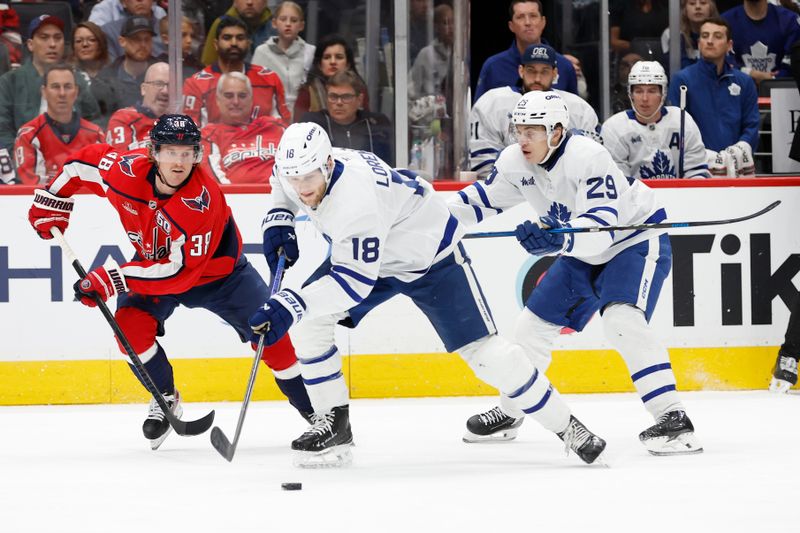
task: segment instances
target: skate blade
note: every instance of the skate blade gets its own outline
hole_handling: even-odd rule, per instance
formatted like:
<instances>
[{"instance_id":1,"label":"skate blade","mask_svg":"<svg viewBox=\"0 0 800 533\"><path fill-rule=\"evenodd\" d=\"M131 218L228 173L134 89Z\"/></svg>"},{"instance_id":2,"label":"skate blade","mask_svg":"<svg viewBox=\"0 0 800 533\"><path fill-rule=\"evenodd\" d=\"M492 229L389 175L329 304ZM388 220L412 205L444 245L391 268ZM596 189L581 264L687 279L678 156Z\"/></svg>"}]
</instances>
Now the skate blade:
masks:
<instances>
[{"instance_id":1,"label":"skate blade","mask_svg":"<svg viewBox=\"0 0 800 533\"><path fill-rule=\"evenodd\" d=\"M780 393L785 393L789 391L792 387L792 386L789 382L772 377L769 387L769 392Z\"/></svg>"},{"instance_id":2,"label":"skate blade","mask_svg":"<svg viewBox=\"0 0 800 533\"><path fill-rule=\"evenodd\" d=\"M316 469L329 468L339 468L349 466L352 462L352 453L350 449L353 445L349 444L338 445L319 453L296 451L293 460L293 466L300 468Z\"/></svg>"},{"instance_id":3,"label":"skate blade","mask_svg":"<svg viewBox=\"0 0 800 533\"><path fill-rule=\"evenodd\" d=\"M463 443L481 443L504 442L513 440L517 437L518 431L516 428L511 428L499 431L489 435L481 435L475 434L467 430L462 438Z\"/></svg>"},{"instance_id":4,"label":"skate blade","mask_svg":"<svg viewBox=\"0 0 800 533\"><path fill-rule=\"evenodd\" d=\"M156 439L149 440L151 449L153 451L157 450L170 434L173 430L172 426L170 425L165 433ZM179 403L173 413L176 417L180 418L183 413L182 407Z\"/></svg>"},{"instance_id":5,"label":"skate blade","mask_svg":"<svg viewBox=\"0 0 800 533\"><path fill-rule=\"evenodd\" d=\"M688 432L679 435L671 439L667 437L661 437L647 440L643 442L649 453L656 456L688 455L702 453L703 449L693 432Z\"/></svg>"}]
</instances>

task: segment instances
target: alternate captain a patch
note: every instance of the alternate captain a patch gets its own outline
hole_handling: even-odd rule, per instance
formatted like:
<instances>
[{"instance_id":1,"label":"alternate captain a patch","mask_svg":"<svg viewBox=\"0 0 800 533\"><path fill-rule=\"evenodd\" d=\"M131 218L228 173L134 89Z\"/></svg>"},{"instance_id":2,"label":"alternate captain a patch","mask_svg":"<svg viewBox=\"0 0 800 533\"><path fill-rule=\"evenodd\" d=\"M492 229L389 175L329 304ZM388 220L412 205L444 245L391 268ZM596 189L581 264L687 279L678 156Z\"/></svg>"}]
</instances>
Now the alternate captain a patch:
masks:
<instances>
[{"instance_id":1,"label":"alternate captain a patch","mask_svg":"<svg viewBox=\"0 0 800 533\"><path fill-rule=\"evenodd\" d=\"M136 177L132 169L132 165L135 160L141 157L145 156L141 154L130 154L128 155L123 155L120 159L118 163L123 174L124 174L130 177Z\"/></svg>"},{"instance_id":2,"label":"alternate captain a patch","mask_svg":"<svg viewBox=\"0 0 800 533\"><path fill-rule=\"evenodd\" d=\"M203 212L210 207L210 195L208 191L204 185L199 196L192 198L188 198L182 197L181 199L185 205L191 209L196 211Z\"/></svg>"}]
</instances>

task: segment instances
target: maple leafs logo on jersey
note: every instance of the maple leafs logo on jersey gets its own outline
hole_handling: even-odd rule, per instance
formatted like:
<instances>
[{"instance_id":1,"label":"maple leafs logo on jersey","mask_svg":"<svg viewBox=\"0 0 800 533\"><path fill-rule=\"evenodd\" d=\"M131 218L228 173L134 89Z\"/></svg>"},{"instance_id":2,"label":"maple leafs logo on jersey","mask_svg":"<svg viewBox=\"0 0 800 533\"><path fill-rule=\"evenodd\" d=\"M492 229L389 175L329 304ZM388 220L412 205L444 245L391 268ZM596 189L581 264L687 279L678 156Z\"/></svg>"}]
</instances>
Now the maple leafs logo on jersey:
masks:
<instances>
[{"instance_id":1,"label":"maple leafs logo on jersey","mask_svg":"<svg viewBox=\"0 0 800 533\"><path fill-rule=\"evenodd\" d=\"M568 222L571 218L571 213L569 209L564 205L557 202L553 202L548 210L548 215L553 217L562 222Z\"/></svg>"},{"instance_id":2,"label":"maple leafs logo on jersey","mask_svg":"<svg viewBox=\"0 0 800 533\"><path fill-rule=\"evenodd\" d=\"M136 177L133 172L132 163L137 159L144 156L141 154L132 154L128 155L123 155L118 163L122 172L126 175L130 177Z\"/></svg>"},{"instance_id":3,"label":"maple leafs logo on jersey","mask_svg":"<svg viewBox=\"0 0 800 533\"><path fill-rule=\"evenodd\" d=\"M750 54L742 53L742 59L743 63L754 70L757 70L763 72L772 72L776 67L776 54L769 52L767 45L759 41L757 41L750 46Z\"/></svg>"},{"instance_id":4,"label":"maple leafs logo on jersey","mask_svg":"<svg viewBox=\"0 0 800 533\"><path fill-rule=\"evenodd\" d=\"M208 191L204 185L199 196L192 198L181 198L184 204L191 209L201 212L201 213L210 208L210 195Z\"/></svg>"},{"instance_id":5,"label":"maple leafs logo on jersey","mask_svg":"<svg viewBox=\"0 0 800 533\"><path fill-rule=\"evenodd\" d=\"M669 179L677 177L674 165L673 165L670 157L665 153L659 150L657 150L652 160L652 169L645 164L642 165L639 170L640 179Z\"/></svg>"}]
</instances>

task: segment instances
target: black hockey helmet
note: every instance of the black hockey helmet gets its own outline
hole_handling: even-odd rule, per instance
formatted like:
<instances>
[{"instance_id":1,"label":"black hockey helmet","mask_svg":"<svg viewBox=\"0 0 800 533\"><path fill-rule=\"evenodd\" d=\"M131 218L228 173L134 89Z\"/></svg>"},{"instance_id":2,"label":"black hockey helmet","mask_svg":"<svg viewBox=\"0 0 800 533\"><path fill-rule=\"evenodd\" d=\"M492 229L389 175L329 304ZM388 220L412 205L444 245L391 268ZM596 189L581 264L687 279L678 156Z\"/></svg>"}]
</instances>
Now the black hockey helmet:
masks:
<instances>
[{"instance_id":1,"label":"black hockey helmet","mask_svg":"<svg viewBox=\"0 0 800 533\"><path fill-rule=\"evenodd\" d=\"M157 121L150 133L151 144L155 147L165 144L180 145L200 145L201 135L199 129L191 117L181 114L163 114Z\"/></svg>"}]
</instances>

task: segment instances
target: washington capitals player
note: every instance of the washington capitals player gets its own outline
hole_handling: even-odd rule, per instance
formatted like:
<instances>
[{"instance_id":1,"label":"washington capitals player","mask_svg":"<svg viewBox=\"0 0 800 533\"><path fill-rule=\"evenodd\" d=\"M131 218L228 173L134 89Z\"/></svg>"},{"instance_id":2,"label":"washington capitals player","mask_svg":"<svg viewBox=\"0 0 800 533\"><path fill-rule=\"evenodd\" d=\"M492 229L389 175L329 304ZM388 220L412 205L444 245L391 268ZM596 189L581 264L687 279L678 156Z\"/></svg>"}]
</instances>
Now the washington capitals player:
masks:
<instances>
[{"instance_id":1,"label":"washington capitals player","mask_svg":"<svg viewBox=\"0 0 800 533\"><path fill-rule=\"evenodd\" d=\"M30 222L42 238L51 238L51 227L66 231L74 200L71 196L81 187L106 198L116 210L136 253L132 261L119 265L110 260L75 284L76 295L84 305L95 306L94 295L106 300L118 294L116 319L156 385L177 417L181 415L181 398L174 384L172 367L156 337L163 335L165 321L179 305L208 309L232 325L244 342L250 335L248 319L269 294L266 284L242 254L242 241L229 207L215 180L197 167L200 157L200 131L187 115L162 115L150 133L151 146L127 152L117 152L108 144L90 145L76 152L44 189L37 190L29 215ZM298 410L308 418L311 408L291 345L287 343L265 353L266 362L273 370L278 385ZM143 426L144 435L155 450L172 430L154 398Z\"/></svg>"},{"instance_id":2,"label":"washington capitals player","mask_svg":"<svg viewBox=\"0 0 800 533\"><path fill-rule=\"evenodd\" d=\"M477 182L455 195L448 207L464 224L472 224L526 201L541 215L539 225L527 220L516 228L516 236L522 246L534 256L560 255L528 299L515 325L515 341L524 347L542 372L549 366L552 344L564 326L581 331L595 312L600 310L607 339L622 354L643 403L657 423L639 435L649 452L660 455L698 452L702 450L677 393L667 350L657 342L648 324L671 264L670 240L665 233L637 231L564 234L548 233L544 228L601 226L660 222L667 217L650 190L637 179L630 184L603 147L587 137L568 133L563 127L569 120L567 108L558 93L533 91L522 96L512 115L518 142L504 149L485 183ZM471 442L497 435L512 439L522 419L520 410L503 394L500 407L468 419L466 441Z\"/></svg>"},{"instance_id":3,"label":"washington capitals player","mask_svg":"<svg viewBox=\"0 0 800 533\"><path fill-rule=\"evenodd\" d=\"M464 229L426 182L405 170L395 171L371 152L332 150L326 131L314 123L296 123L288 128L279 144L272 184L273 206L264 220L264 252L273 266L282 247L293 260L299 255L294 236L294 215L301 209L331 245L331 255L299 290L282 289L250 318L255 335L264 334L267 345L277 342L291 329L304 381L315 412L312 426L292 444L299 466L336 466L349 463L352 434L349 419L348 391L342 372L341 356L333 341L336 324L354 328L369 311L397 294L407 295L428 318L449 351L458 351L480 378L505 393L518 410L527 413L556 434L586 463L594 462L606 443L587 430L574 416L548 380L525 355L521 347L500 338L467 257L459 241Z\"/></svg>"},{"instance_id":4,"label":"washington capitals player","mask_svg":"<svg viewBox=\"0 0 800 533\"><path fill-rule=\"evenodd\" d=\"M510 133L511 114L517 102L523 93L535 90L547 91L552 90L562 96L570 110L570 121L569 128L574 128L589 136L599 138L599 129L598 118L592 107L580 97L572 93L552 88L558 77L556 51L547 44L535 44L527 47L521 58L518 70L520 78L518 85L501 87L489 90L477 100L470 113L470 135L469 142L471 170L478 173L482 178L488 175L498 155L503 148L513 143Z\"/></svg>"},{"instance_id":5,"label":"washington capitals player","mask_svg":"<svg viewBox=\"0 0 800 533\"><path fill-rule=\"evenodd\" d=\"M666 74L661 64L655 61L639 61L632 67L628 77L628 93L633 109L616 113L604 123L602 129L603 144L607 148L615 162L626 176L642 179L701 178L711 177L708 169L706 151L697 125L689 114L685 112L683 176L679 176L681 135L680 126L680 108L672 106L664 106L668 82Z\"/></svg>"}]
</instances>

